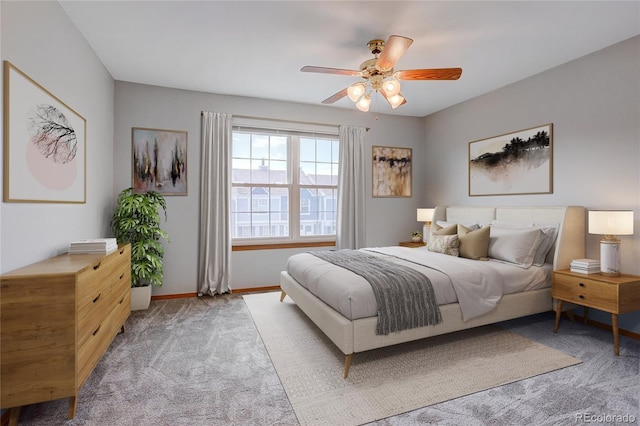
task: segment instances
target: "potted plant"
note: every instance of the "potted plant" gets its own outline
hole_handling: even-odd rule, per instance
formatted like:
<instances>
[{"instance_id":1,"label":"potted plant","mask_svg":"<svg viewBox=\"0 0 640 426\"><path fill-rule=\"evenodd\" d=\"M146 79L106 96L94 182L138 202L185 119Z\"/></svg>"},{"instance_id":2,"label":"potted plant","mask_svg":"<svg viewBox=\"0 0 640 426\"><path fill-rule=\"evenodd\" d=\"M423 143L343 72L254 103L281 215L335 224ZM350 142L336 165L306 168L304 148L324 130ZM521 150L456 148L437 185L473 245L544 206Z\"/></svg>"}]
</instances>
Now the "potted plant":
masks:
<instances>
[{"instance_id":1,"label":"potted plant","mask_svg":"<svg viewBox=\"0 0 640 426\"><path fill-rule=\"evenodd\" d=\"M418 242L422 241L422 237L423 235L422 233L418 231L414 231L411 235L413 243L414 242Z\"/></svg>"},{"instance_id":2,"label":"potted plant","mask_svg":"<svg viewBox=\"0 0 640 426\"><path fill-rule=\"evenodd\" d=\"M131 277L132 295L131 310L147 309L150 302L152 286L161 286L163 282L163 262L164 248L160 240L164 239L169 242L168 234L160 228L160 208L164 212L165 222L167 218L167 212L166 201L162 195L154 191L139 193L134 192L132 188L127 188L118 195L116 206L110 225L118 243L131 243Z\"/></svg>"}]
</instances>

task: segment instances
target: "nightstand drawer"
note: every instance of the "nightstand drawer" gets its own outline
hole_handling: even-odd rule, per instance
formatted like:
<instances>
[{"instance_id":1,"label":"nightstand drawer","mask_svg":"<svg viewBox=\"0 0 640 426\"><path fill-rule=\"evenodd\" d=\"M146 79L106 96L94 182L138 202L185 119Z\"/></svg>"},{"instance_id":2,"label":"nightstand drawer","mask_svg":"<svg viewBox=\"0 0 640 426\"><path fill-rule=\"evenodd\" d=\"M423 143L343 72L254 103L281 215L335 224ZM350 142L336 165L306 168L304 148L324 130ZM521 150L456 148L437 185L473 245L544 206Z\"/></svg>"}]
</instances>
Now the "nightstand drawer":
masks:
<instances>
[{"instance_id":1,"label":"nightstand drawer","mask_svg":"<svg viewBox=\"0 0 640 426\"><path fill-rule=\"evenodd\" d=\"M576 303L581 305L614 313L618 311L618 290L616 285L598 281L587 278L578 277L555 274L552 292L552 297L566 301Z\"/></svg>"}]
</instances>

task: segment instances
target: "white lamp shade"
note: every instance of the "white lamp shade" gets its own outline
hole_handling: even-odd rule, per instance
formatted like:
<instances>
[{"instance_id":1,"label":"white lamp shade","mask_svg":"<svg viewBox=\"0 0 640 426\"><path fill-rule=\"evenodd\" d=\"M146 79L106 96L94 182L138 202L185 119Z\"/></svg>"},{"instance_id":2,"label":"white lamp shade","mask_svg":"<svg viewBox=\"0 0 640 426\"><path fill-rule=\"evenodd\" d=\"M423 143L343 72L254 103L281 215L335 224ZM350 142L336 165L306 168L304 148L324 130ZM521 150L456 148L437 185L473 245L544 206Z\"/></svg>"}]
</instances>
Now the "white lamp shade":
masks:
<instances>
[{"instance_id":1,"label":"white lamp shade","mask_svg":"<svg viewBox=\"0 0 640 426\"><path fill-rule=\"evenodd\" d=\"M363 83L356 83L348 87L347 92L349 99L354 102L357 102L360 98L365 92L365 84Z\"/></svg>"},{"instance_id":2,"label":"white lamp shade","mask_svg":"<svg viewBox=\"0 0 640 426\"><path fill-rule=\"evenodd\" d=\"M397 95L400 91L400 83L398 80L392 79L388 79L390 80L386 80L383 84L384 92L385 92L387 97L391 97Z\"/></svg>"},{"instance_id":3,"label":"white lamp shade","mask_svg":"<svg viewBox=\"0 0 640 426\"><path fill-rule=\"evenodd\" d=\"M356 104L357 109L364 112L368 112L371 101L371 97L368 93L367 95L362 96L358 102Z\"/></svg>"},{"instance_id":4,"label":"white lamp shade","mask_svg":"<svg viewBox=\"0 0 640 426\"><path fill-rule=\"evenodd\" d=\"M611 235L633 235L633 211L589 211L588 216L589 222L588 231L590 234Z\"/></svg>"},{"instance_id":5,"label":"white lamp shade","mask_svg":"<svg viewBox=\"0 0 640 426\"><path fill-rule=\"evenodd\" d=\"M399 94L397 94L393 96L389 96L387 99L393 109L394 109L401 105L405 99L403 96L398 93Z\"/></svg>"},{"instance_id":6,"label":"white lamp shade","mask_svg":"<svg viewBox=\"0 0 640 426\"><path fill-rule=\"evenodd\" d=\"M433 218L433 216L435 209L431 208L418 208L417 211L417 221L422 222L431 222Z\"/></svg>"}]
</instances>

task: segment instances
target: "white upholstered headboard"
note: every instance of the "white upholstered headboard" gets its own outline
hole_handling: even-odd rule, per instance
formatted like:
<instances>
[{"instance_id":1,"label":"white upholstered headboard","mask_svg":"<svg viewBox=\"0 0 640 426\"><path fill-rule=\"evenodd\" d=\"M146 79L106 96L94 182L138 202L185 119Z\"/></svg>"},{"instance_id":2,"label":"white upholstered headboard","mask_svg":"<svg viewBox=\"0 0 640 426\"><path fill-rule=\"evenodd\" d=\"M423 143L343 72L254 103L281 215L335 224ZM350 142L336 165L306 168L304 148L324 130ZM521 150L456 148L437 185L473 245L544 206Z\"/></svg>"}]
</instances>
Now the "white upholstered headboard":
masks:
<instances>
[{"instance_id":1,"label":"white upholstered headboard","mask_svg":"<svg viewBox=\"0 0 640 426\"><path fill-rule=\"evenodd\" d=\"M496 206L492 207L478 206L437 206L434 213L433 222L440 220L452 222L473 222L483 224L487 224L493 220L501 220L515 222L531 222L547 224L559 224L558 234L554 248L548 253L547 262L552 263L554 269L569 269L571 260L585 257L585 208L580 206L523 207Z\"/></svg>"}]
</instances>

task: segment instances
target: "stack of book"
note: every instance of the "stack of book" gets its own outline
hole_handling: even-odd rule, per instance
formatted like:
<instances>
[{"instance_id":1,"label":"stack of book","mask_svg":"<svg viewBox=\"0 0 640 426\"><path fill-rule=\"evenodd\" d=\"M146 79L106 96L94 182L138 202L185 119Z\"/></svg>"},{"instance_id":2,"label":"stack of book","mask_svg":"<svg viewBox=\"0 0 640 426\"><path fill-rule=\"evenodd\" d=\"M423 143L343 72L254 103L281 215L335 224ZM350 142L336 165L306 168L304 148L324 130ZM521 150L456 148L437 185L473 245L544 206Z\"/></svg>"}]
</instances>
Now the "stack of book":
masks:
<instances>
[{"instance_id":1,"label":"stack of book","mask_svg":"<svg viewBox=\"0 0 640 426\"><path fill-rule=\"evenodd\" d=\"M600 271L600 261L592 259L573 259L570 264L570 271L580 273L588 274L599 273Z\"/></svg>"},{"instance_id":2,"label":"stack of book","mask_svg":"<svg viewBox=\"0 0 640 426\"><path fill-rule=\"evenodd\" d=\"M102 238L100 239L87 239L70 242L69 247L69 254L107 254L117 250L117 240L114 238Z\"/></svg>"}]
</instances>

